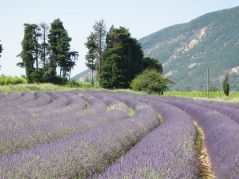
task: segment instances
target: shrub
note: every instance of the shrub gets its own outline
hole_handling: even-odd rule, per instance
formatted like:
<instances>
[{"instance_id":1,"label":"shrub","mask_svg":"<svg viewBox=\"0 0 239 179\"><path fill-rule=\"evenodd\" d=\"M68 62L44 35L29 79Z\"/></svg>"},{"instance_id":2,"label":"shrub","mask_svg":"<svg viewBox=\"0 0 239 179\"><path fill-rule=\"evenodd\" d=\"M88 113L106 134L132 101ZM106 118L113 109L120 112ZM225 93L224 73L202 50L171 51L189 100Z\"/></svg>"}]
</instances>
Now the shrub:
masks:
<instances>
[{"instance_id":1,"label":"shrub","mask_svg":"<svg viewBox=\"0 0 239 179\"><path fill-rule=\"evenodd\" d=\"M10 76L0 75L0 85L8 85L23 84L27 84L27 81L25 77L14 77Z\"/></svg>"},{"instance_id":2,"label":"shrub","mask_svg":"<svg viewBox=\"0 0 239 179\"><path fill-rule=\"evenodd\" d=\"M74 80L71 80L67 82L66 85L67 87L74 88L80 88L81 86L82 85L78 82Z\"/></svg>"},{"instance_id":3,"label":"shrub","mask_svg":"<svg viewBox=\"0 0 239 179\"><path fill-rule=\"evenodd\" d=\"M154 69L147 69L141 74L136 77L131 83L131 88L136 91L142 91L146 92L150 94L152 93L161 94L168 89L168 84L172 83L173 82L168 79L163 77L163 75L156 70Z\"/></svg>"}]
</instances>

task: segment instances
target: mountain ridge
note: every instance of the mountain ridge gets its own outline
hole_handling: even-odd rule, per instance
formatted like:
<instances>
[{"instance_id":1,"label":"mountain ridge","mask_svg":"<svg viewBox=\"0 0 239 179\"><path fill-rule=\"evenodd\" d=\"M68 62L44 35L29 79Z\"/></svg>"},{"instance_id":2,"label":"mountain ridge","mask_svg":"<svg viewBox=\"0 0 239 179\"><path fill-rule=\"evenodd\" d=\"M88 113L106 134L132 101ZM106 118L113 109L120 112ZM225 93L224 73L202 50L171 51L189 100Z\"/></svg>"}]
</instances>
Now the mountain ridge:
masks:
<instances>
[{"instance_id":1,"label":"mountain ridge","mask_svg":"<svg viewBox=\"0 0 239 179\"><path fill-rule=\"evenodd\" d=\"M235 71L239 65L239 7L233 7L235 8L221 10L203 15L186 23L171 26L163 29L145 37L140 39L145 55L146 56L159 59L163 63L165 75L171 77L176 83L170 89L177 90L206 90L206 74L207 68L210 68L210 83L212 87L220 88L220 75L227 69L231 74L231 86L233 90L239 90L238 79L238 72Z\"/></svg>"}]
</instances>

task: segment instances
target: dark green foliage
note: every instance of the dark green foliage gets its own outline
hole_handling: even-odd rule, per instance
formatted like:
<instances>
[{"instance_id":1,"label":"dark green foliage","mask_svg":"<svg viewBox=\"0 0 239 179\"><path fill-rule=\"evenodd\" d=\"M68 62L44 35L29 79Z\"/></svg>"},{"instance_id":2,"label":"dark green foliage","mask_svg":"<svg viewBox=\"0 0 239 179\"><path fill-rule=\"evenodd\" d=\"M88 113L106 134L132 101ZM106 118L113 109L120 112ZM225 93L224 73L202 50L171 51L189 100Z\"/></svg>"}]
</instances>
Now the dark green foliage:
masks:
<instances>
[{"instance_id":1,"label":"dark green foliage","mask_svg":"<svg viewBox=\"0 0 239 179\"><path fill-rule=\"evenodd\" d=\"M163 73L163 69L162 65L159 60L147 57L143 59L142 64L143 70L148 69L154 69L158 71L158 72L162 74Z\"/></svg>"},{"instance_id":2,"label":"dark green foliage","mask_svg":"<svg viewBox=\"0 0 239 179\"><path fill-rule=\"evenodd\" d=\"M0 44L0 56L1 58L1 54L3 50L2 44ZM1 66L0 64L0 68L1 70Z\"/></svg>"},{"instance_id":3,"label":"dark green foliage","mask_svg":"<svg viewBox=\"0 0 239 179\"><path fill-rule=\"evenodd\" d=\"M3 50L2 45L1 43L0 46L0 56L1 58L1 54Z\"/></svg>"},{"instance_id":4,"label":"dark green foliage","mask_svg":"<svg viewBox=\"0 0 239 179\"><path fill-rule=\"evenodd\" d=\"M222 77L222 82L224 94L227 96L229 96L230 91L229 80L229 76L228 72L225 72Z\"/></svg>"},{"instance_id":5,"label":"dark green foliage","mask_svg":"<svg viewBox=\"0 0 239 179\"><path fill-rule=\"evenodd\" d=\"M155 69L146 69L143 73L137 76L131 83L131 88L136 91L143 91L148 93L151 94L151 93L162 94L168 89L168 85L172 83L173 82L168 79L163 77L164 76Z\"/></svg>"},{"instance_id":6,"label":"dark green foliage","mask_svg":"<svg viewBox=\"0 0 239 179\"><path fill-rule=\"evenodd\" d=\"M78 57L78 52L74 51L70 51L70 44L71 39L68 35L67 31L63 28L63 23L58 19L51 24L51 29L48 35L48 28L47 24L43 23L39 26L35 24L24 24L25 28L24 34L24 38L22 42L22 51L19 56L22 58L22 62L18 62L17 66L25 68L26 72L26 76L29 83L38 83L49 82L54 83L61 84L67 81L70 77L71 69L75 66L75 62ZM58 77L57 71L59 67L60 74Z\"/></svg>"},{"instance_id":7,"label":"dark green foliage","mask_svg":"<svg viewBox=\"0 0 239 179\"><path fill-rule=\"evenodd\" d=\"M69 73L74 66L75 66L75 61L71 59L73 58L71 57L77 57L77 52L70 52L70 44L71 38L69 37L67 32L64 27L62 21L61 23L60 19L55 19L51 25L51 28L48 36L49 40L49 44L48 48L50 56L50 61L49 66L53 71L56 76L57 72L57 66L59 66L60 70L60 77L62 77L66 80L69 75Z\"/></svg>"},{"instance_id":8,"label":"dark green foliage","mask_svg":"<svg viewBox=\"0 0 239 179\"><path fill-rule=\"evenodd\" d=\"M22 42L22 51L20 55L22 59L23 62L22 63L18 63L19 66L25 67L26 73L26 77L28 82L30 83L34 82L34 79L33 79L31 74L33 73L35 68L33 64L38 63L38 59L37 61L38 55L38 50L37 50L39 46L37 39L39 35L38 34L38 26L35 24L24 24L25 28L24 33L24 38ZM35 66L38 67L38 65Z\"/></svg>"},{"instance_id":9,"label":"dark green foliage","mask_svg":"<svg viewBox=\"0 0 239 179\"><path fill-rule=\"evenodd\" d=\"M129 32L126 28L121 27L117 29L112 26L106 38L106 47L103 53L101 63L100 86L106 88L128 88L130 83L135 76L141 72L142 68L143 52L142 53L141 47L137 40L132 38Z\"/></svg>"},{"instance_id":10,"label":"dark green foliage","mask_svg":"<svg viewBox=\"0 0 239 179\"><path fill-rule=\"evenodd\" d=\"M88 49L88 52L86 56L85 57L86 61L86 65L91 71L91 82L93 86L94 83L94 79L93 74L94 70L96 70L97 61L96 56L97 58L96 52L97 46L95 40L95 36L92 32L89 37L88 36L87 40L86 44L85 44Z\"/></svg>"}]
</instances>

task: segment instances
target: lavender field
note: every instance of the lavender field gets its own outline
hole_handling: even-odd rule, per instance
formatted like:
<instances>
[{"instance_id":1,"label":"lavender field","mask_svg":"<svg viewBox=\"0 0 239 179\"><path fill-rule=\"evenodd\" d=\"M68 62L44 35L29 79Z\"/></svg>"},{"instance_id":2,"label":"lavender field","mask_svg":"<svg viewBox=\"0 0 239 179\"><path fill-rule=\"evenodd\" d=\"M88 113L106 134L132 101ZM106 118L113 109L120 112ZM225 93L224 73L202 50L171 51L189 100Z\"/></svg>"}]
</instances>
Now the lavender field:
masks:
<instances>
[{"instance_id":1,"label":"lavender field","mask_svg":"<svg viewBox=\"0 0 239 179\"><path fill-rule=\"evenodd\" d=\"M76 91L60 92L10 93L6 96L0 93L0 178L6 179L15 178L65 178L136 179L152 178L179 179L209 178L230 179L239 179L239 104L231 103L202 101L176 97L128 93L130 92L118 92L89 90L85 91L75 90Z\"/></svg>"}]
</instances>

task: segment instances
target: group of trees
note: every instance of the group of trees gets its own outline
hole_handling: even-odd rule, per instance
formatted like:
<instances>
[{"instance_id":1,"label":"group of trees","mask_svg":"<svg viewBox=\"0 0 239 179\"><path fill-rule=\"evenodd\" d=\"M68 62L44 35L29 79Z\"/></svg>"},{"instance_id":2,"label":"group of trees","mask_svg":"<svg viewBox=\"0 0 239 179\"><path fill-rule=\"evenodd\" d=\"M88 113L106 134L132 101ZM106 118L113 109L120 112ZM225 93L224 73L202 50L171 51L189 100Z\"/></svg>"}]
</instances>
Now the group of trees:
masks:
<instances>
[{"instance_id":1,"label":"group of trees","mask_svg":"<svg viewBox=\"0 0 239 179\"><path fill-rule=\"evenodd\" d=\"M66 81L70 78L70 74L72 69L75 65L75 63L78 57L78 52L70 50L70 43L71 39L69 36L60 19L56 19L51 24L50 28L46 23L41 23L40 25L34 24L24 24L24 37L22 43L22 51L18 56L22 58L22 62L18 63L17 65L25 68L26 73L26 77L29 83L40 82L45 82L60 83Z\"/></svg>"},{"instance_id":2,"label":"group of trees","mask_svg":"<svg viewBox=\"0 0 239 179\"><path fill-rule=\"evenodd\" d=\"M105 24L103 20L100 21L96 22L94 26L93 27L93 33L92 31L87 39L87 40L86 44L85 44L88 49L88 53L87 53L85 58L86 60L86 66L91 70L92 76L91 74L92 80L92 85L94 81L93 76L93 72L96 71L98 75L97 76L98 79L96 80L99 80L101 72L101 64L102 54L106 44L106 37L107 33Z\"/></svg>"},{"instance_id":3,"label":"group of trees","mask_svg":"<svg viewBox=\"0 0 239 179\"><path fill-rule=\"evenodd\" d=\"M135 77L141 73L146 69L150 68L155 70L161 75L163 70L160 61L155 59L149 58L144 58L140 43L136 39L131 37L129 30L123 27L115 28L113 25L107 33L104 22L102 19L93 26L94 31L90 34L87 40L86 47L88 48L88 52L86 56L86 64L92 71L92 83L93 81L93 71L95 70L97 73L97 79L101 87L106 88L129 88L132 81Z\"/></svg>"}]
</instances>

